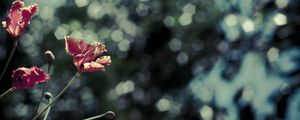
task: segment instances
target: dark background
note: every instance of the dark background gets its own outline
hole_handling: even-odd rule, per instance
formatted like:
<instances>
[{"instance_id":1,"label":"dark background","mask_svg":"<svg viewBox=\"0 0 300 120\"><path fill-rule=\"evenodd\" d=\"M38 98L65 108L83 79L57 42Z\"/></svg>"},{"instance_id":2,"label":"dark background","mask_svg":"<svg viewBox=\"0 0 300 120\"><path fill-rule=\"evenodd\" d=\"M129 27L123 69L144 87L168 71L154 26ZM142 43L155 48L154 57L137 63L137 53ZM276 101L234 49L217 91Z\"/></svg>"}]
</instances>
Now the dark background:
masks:
<instances>
[{"instance_id":1,"label":"dark background","mask_svg":"<svg viewBox=\"0 0 300 120\"><path fill-rule=\"evenodd\" d=\"M46 70L48 66L43 59L43 54L46 50L50 50L55 54L56 58L52 67L48 90L55 96L76 72L71 57L66 54L63 37L67 35L82 38L89 42L101 42L106 45L113 62L105 72L84 73L59 100L52 109L48 119L81 119L103 113L108 110L115 111L117 120L183 120L214 119L218 120L229 119L249 119L282 120L280 119L296 120L300 118L299 64L300 56L299 51L300 5L299 0L180 0L28 0L24 0L26 6L36 2L39 9L25 33L20 39L20 42L3 80L0 81L0 89L2 93L11 87L11 74L14 69L23 66L27 67L36 66ZM0 100L1 119L30 119L37 104L42 90L41 83L26 91L16 91ZM5 30L0 29L0 68L3 68L10 51L13 40ZM0 12L1 20L5 20L12 0L0 1Z\"/></svg>"}]
</instances>

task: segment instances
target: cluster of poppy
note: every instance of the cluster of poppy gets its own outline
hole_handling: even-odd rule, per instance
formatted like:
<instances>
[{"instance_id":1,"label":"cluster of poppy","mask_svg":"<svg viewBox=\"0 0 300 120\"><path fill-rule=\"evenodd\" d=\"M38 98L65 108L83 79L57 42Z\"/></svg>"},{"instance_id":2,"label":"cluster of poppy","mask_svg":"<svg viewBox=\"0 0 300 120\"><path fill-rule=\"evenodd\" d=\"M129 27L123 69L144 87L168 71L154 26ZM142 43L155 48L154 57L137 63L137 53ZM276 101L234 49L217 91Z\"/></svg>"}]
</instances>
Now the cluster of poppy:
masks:
<instances>
[{"instance_id":1,"label":"cluster of poppy","mask_svg":"<svg viewBox=\"0 0 300 120\"><path fill-rule=\"evenodd\" d=\"M102 53L107 51L104 45L100 43L92 44L84 42L84 40L75 38L66 35L65 40L65 48L67 53L74 58L73 62L76 67L78 72L87 72L104 71L106 65L110 65L111 61L110 56L100 56ZM17 38L21 36L24 33L25 29L30 23L32 16L36 13L38 8L36 4L29 6L23 8L24 4L21 0L17 0L13 2L13 3L9 12L8 11L8 16L6 20L1 23L3 27L12 37ZM28 89L38 83L45 82L50 79L49 75L42 70L36 67L26 68L22 67L13 71L12 80L12 87L14 90L23 89Z\"/></svg>"},{"instance_id":2,"label":"cluster of poppy","mask_svg":"<svg viewBox=\"0 0 300 120\"><path fill-rule=\"evenodd\" d=\"M49 108L48 112L51 106L65 91L70 85L75 78L79 76L81 72L86 72L105 71L105 66L109 65L111 64L111 60L110 56L101 55L105 52L107 52L107 50L103 44L99 43L94 44L86 43L83 39L79 39L67 36L65 38L65 47L67 54L73 57L73 62L76 68L77 68L77 72L75 76L69 82L47 106L39 113L33 118L33 120L37 119L43 112ZM15 0L12 4L10 11L8 12L8 16L6 20L2 22L3 28L14 38L14 42L17 43L20 36L24 33L25 29L30 23L32 16L36 13L38 8L36 4L30 6L24 7L24 3L20 0ZM34 66L30 68L20 67L13 71L12 78L12 87L1 95L0 98L6 94L13 90L26 90L39 83L45 82L49 80L50 76L41 69ZM46 61L49 65L55 58L55 57L51 51L46 51L45 54ZM107 118L111 118L116 115L112 112L108 112L101 115L89 118L87 119L101 118L99 117L106 116ZM13 54L17 44L14 44L14 46L10 56L1 74L0 79L2 78L5 71ZM38 109L42 99L42 95L37 107ZM43 94L45 92L46 84L44 84ZM44 119L48 118L46 114Z\"/></svg>"}]
</instances>

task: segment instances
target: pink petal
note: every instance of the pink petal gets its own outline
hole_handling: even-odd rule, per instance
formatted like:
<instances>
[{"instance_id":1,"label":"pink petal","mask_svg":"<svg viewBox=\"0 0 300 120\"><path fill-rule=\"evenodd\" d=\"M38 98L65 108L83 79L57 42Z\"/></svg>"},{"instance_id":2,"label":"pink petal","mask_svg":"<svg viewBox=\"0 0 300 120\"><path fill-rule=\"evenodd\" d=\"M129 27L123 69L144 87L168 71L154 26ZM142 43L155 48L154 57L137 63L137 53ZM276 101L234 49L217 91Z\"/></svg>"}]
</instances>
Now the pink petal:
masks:
<instances>
[{"instance_id":1,"label":"pink petal","mask_svg":"<svg viewBox=\"0 0 300 120\"><path fill-rule=\"evenodd\" d=\"M28 25L30 21L30 20L35 12L37 11L37 5L35 4L30 6L29 6L22 9L21 12L23 19L24 27Z\"/></svg>"},{"instance_id":2,"label":"pink petal","mask_svg":"<svg viewBox=\"0 0 300 120\"><path fill-rule=\"evenodd\" d=\"M13 2L12 5L11 10L17 10L24 6L24 2L20 1L21 0L17 0Z\"/></svg>"},{"instance_id":3,"label":"pink petal","mask_svg":"<svg viewBox=\"0 0 300 120\"><path fill-rule=\"evenodd\" d=\"M19 1L15 1L12 6L8 14L8 17L6 21L6 30L14 37L16 37L20 35L21 31L21 30L19 26L19 21L22 20L22 16L19 10L24 4L23 2Z\"/></svg>"},{"instance_id":4,"label":"pink petal","mask_svg":"<svg viewBox=\"0 0 300 120\"><path fill-rule=\"evenodd\" d=\"M13 71L13 76L12 74L13 82L12 80L13 85L12 88L15 89L28 89L32 87L33 86L38 83L47 81L50 78L48 74L45 73L45 72L40 69L36 67L26 68L24 66Z\"/></svg>"},{"instance_id":5,"label":"pink petal","mask_svg":"<svg viewBox=\"0 0 300 120\"><path fill-rule=\"evenodd\" d=\"M31 12L32 15L36 13L38 8L37 5L38 4L34 4L30 6L28 6L28 7Z\"/></svg>"},{"instance_id":6,"label":"pink petal","mask_svg":"<svg viewBox=\"0 0 300 120\"><path fill-rule=\"evenodd\" d=\"M23 8L24 4L22 1L18 0L16 0L11 7L10 12L9 10L8 16L4 25L2 21L2 25L6 30L12 37L17 37L21 35L30 22L30 20L35 12L37 11L37 6L35 3L34 5Z\"/></svg>"},{"instance_id":7,"label":"pink petal","mask_svg":"<svg viewBox=\"0 0 300 120\"><path fill-rule=\"evenodd\" d=\"M73 62L78 71L82 71L81 70L83 66L82 67L83 63L87 62L85 60L85 56L83 54L79 54L77 55L73 58Z\"/></svg>"},{"instance_id":8,"label":"pink petal","mask_svg":"<svg viewBox=\"0 0 300 120\"><path fill-rule=\"evenodd\" d=\"M111 60L109 56L105 56L98 58L95 62L94 60L102 53L107 51L104 44L99 43L97 44L90 44L83 41L85 40L79 39L74 38L67 36L65 38L66 49L65 47L67 53L72 56L73 56L73 61L78 71L84 72L88 72L101 71L105 70L104 66L102 65L109 65L111 62Z\"/></svg>"},{"instance_id":9,"label":"pink petal","mask_svg":"<svg viewBox=\"0 0 300 120\"><path fill-rule=\"evenodd\" d=\"M31 67L30 70L31 68L31 73L30 78L33 79L34 79L34 83L36 84L41 82L45 82L50 78L48 74L47 74L42 70L36 67Z\"/></svg>"},{"instance_id":10,"label":"pink petal","mask_svg":"<svg viewBox=\"0 0 300 120\"><path fill-rule=\"evenodd\" d=\"M78 45L83 43L83 41L79 39L78 39L68 36L66 36L65 39L65 48L67 53L72 56L75 56L82 53L82 50L80 46Z\"/></svg>"}]
</instances>

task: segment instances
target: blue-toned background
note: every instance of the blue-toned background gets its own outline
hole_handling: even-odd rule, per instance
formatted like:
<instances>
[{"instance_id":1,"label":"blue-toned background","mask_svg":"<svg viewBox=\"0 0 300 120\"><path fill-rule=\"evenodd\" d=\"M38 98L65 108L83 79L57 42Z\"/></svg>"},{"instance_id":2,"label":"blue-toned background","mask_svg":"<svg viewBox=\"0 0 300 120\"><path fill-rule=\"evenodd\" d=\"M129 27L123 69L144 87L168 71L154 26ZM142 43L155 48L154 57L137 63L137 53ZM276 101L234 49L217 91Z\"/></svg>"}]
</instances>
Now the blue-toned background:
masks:
<instances>
[{"instance_id":1,"label":"blue-toned background","mask_svg":"<svg viewBox=\"0 0 300 120\"><path fill-rule=\"evenodd\" d=\"M103 113L109 110L116 112L116 120L249 120L300 120L300 114L300 68L300 43L300 1L296 0L24 0L26 5L37 3L39 8L38 12L33 18L26 32L20 39L20 43L3 80L0 83L1 94L11 87L11 72L19 66L31 67L33 64L46 70L47 65L43 59L43 53L47 50L52 50L56 57L51 74L52 78L49 82L48 90L55 96L76 72L72 59L65 51L63 37L67 35L82 38L89 42L101 42L106 45L113 62L106 72L84 73L60 99L53 107L49 116L49 120L61 120L72 119L77 120ZM0 100L0 118L9 120L30 119L37 104L42 90L42 85L37 85L27 91L16 91ZM12 45L12 39L4 29L0 29L0 72L4 66ZM11 5L12 0L1 0L0 5L0 21L4 20ZM46 105L45 99L42 104Z\"/></svg>"}]
</instances>

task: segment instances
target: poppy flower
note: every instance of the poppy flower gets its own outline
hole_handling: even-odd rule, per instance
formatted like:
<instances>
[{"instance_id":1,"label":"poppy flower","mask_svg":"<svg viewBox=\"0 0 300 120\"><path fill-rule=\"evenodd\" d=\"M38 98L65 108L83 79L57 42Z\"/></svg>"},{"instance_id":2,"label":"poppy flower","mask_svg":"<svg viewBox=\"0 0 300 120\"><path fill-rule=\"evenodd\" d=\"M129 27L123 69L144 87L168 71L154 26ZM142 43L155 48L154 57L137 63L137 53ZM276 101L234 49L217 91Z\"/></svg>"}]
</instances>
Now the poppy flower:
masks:
<instances>
[{"instance_id":1,"label":"poppy flower","mask_svg":"<svg viewBox=\"0 0 300 120\"><path fill-rule=\"evenodd\" d=\"M84 42L84 40L75 38L68 36L66 36L65 39L65 43L66 47L65 48L67 53L73 57L73 60L74 64L79 72L90 72L101 71L105 71L105 65L110 65L111 61L111 60L110 56L98 56L107 51L104 45L100 43L92 44Z\"/></svg>"},{"instance_id":2,"label":"poppy flower","mask_svg":"<svg viewBox=\"0 0 300 120\"><path fill-rule=\"evenodd\" d=\"M17 69L13 71L12 78L12 87L14 90L19 89L28 89L37 84L41 82L45 82L50 79L49 75L44 72L44 71L34 66L35 67L28 68L22 67Z\"/></svg>"},{"instance_id":3,"label":"poppy flower","mask_svg":"<svg viewBox=\"0 0 300 120\"><path fill-rule=\"evenodd\" d=\"M32 17L36 12L37 10L37 6L36 4L30 5L32 6L22 7L24 6L24 2L20 1L21 0L17 0L13 2L10 11L8 12L8 16L6 20L7 21L2 21L2 25L5 30L13 37L18 37L24 32L25 28L26 27L28 26Z\"/></svg>"}]
</instances>

